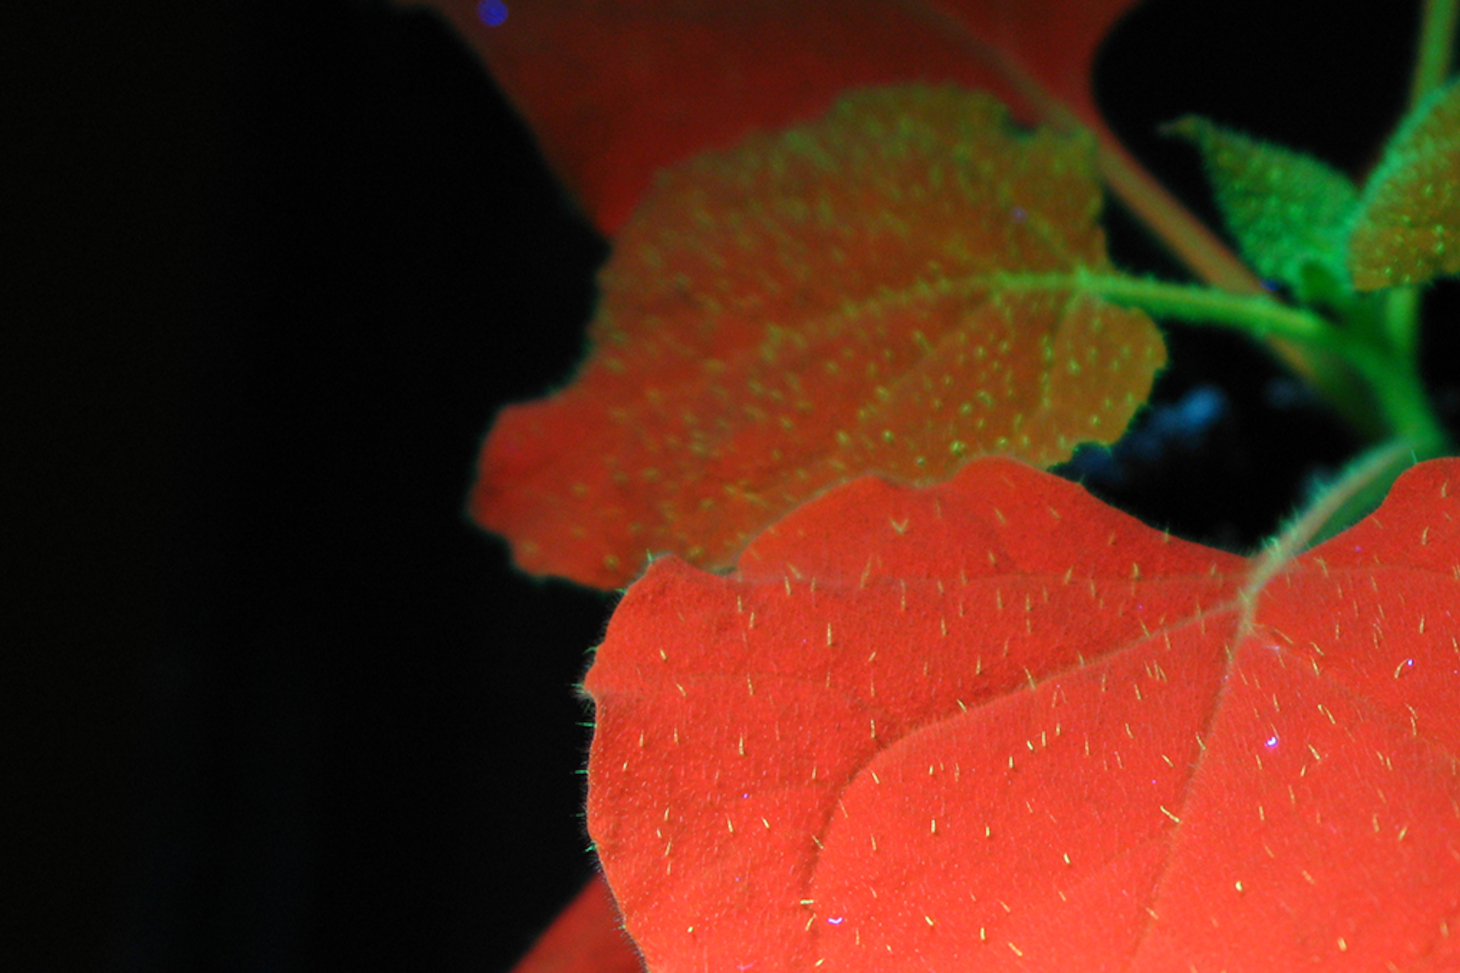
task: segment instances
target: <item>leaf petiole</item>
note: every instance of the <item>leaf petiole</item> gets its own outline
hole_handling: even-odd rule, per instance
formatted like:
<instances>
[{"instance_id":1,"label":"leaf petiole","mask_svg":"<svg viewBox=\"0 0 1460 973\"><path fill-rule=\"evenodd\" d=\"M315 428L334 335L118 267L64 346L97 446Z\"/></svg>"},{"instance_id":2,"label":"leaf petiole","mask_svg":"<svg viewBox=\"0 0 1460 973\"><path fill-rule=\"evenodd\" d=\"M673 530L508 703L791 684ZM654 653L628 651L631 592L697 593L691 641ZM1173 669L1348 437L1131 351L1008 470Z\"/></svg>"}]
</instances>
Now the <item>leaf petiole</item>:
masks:
<instances>
[{"instance_id":1,"label":"leaf petiole","mask_svg":"<svg viewBox=\"0 0 1460 973\"><path fill-rule=\"evenodd\" d=\"M1332 536L1366 516L1383 498L1398 475L1415 462L1416 458L1408 442L1388 441L1377 446L1354 460L1333 483L1327 486L1300 516L1267 542L1266 548L1239 595L1241 608L1237 642L1253 631L1258 599L1266 585L1289 566L1297 556L1315 544Z\"/></svg>"},{"instance_id":2,"label":"leaf petiole","mask_svg":"<svg viewBox=\"0 0 1460 973\"><path fill-rule=\"evenodd\" d=\"M1313 312L1285 305L1267 296L1235 294L1203 286L1183 284L1121 274L1096 273L1082 268L1069 273L1031 274L1003 274L996 277L996 286L1002 291L1067 291L1097 296L1118 304L1137 307L1151 314L1197 324L1219 324L1234 327L1258 338L1278 337L1327 349L1331 346L1333 329L1326 319Z\"/></svg>"},{"instance_id":3,"label":"leaf petiole","mask_svg":"<svg viewBox=\"0 0 1460 973\"><path fill-rule=\"evenodd\" d=\"M1425 0L1422 11L1420 32L1411 82L1409 101L1411 109L1417 107L1430 93L1447 79L1451 71L1453 51L1460 0Z\"/></svg>"}]
</instances>

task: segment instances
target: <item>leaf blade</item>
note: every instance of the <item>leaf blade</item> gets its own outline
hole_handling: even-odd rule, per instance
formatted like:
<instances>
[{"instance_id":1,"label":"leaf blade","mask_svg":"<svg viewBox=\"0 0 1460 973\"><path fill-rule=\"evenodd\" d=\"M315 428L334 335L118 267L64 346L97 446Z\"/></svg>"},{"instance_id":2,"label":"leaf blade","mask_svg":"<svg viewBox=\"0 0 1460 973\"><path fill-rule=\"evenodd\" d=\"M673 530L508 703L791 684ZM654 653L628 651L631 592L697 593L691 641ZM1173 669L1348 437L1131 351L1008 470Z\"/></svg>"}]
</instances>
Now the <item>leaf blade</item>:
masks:
<instances>
[{"instance_id":1,"label":"leaf blade","mask_svg":"<svg viewBox=\"0 0 1460 973\"><path fill-rule=\"evenodd\" d=\"M1042 0L1019 3L962 0L945 8L917 0L806 0L794 3L765 0L724 4L693 0L540 0L512 5L507 22L488 28L476 14L476 0L421 0L444 15L474 48L532 126L549 161L606 234L615 235L650 185L654 172L704 150L731 146L756 129L777 129L822 114L840 92L851 87L908 81L953 82L994 92L1029 123L1040 117L1009 78L1011 69L1041 84L1090 128L1102 126L1089 87L1097 43L1135 0Z\"/></svg>"},{"instance_id":2,"label":"leaf blade","mask_svg":"<svg viewBox=\"0 0 1460 973\"><path fill-rule=\"evenodd\" d=\"M1004 460L983 460L947 484L918 491L860 479L799 510L748 548L737 575L713 579L666 559L628 592L586 681L606 736L590 756L589 826L650 968L674 972L704 961L800 970L819 960L891 969L963 964L1058 970L1076 963L1129 971L1168 970L1177 959L1235 969L1253 957L1339 969L1416 968L1457 955L1443 927L1460 915L1460 861L1454 841L1460 746L1453 616L1460 549L1460 461L1416 466L1371 519L1300 558L1263 590L1252 633L1235 646L1244 560L1166 538L1100 506L1073 486ZM1376 644L1414 665L1372 664Z\"/></svg>"},{"instance_id":3,"label":"leaf blade","mask_svg":"<svg viewBox=\"0 0 1460 973\"><path fill-rule=\"evenodd\" d=\"M1361 290L1422 284L1438 276L1460 273L1460 248L1455 237L1460 233L1460 84L1452 83L1434 94L1411 114L1387 147L1384 158L1368 180L1350 232L1348 258L1355 286Z\"/></svg>"},{"instance_id":4,"label":"leaf blade","mask_svg":"<svg viewBox=\"0 0 1460 973\"><path fill-rule=\"evenodd\" d=\"M512 969L510 973L642 973L643 965L631 942L621 928L621 921L603 876L598 874L588 881Z\"/></svg>"},{"instance_id":5,"label":"leaf blade","mask_svg":"<svg viewBox=\"0 0 1460 973\"><path fill-rule=\"evenodd\" d=\"M479 524L511 537L520 566L604 586L623 584L638 572L644 552L676 551L703 565L726 566L750 537L820 490L871 469L912 483L943 479L977 453L1010 452L1042 465L1061 461L1081 439L1115 439L1144 398L1165 352L1146 315L1083 297L1001 294L988 280L1000 269L1107 265L1096 216L1101 201L1087 142L1077 137L1012 132L992 98L949 88L898 87L849 94L825 120L669 171L622 237L603 276L604 301L590 331L596 351L573 386L555 398L504 410L483 451L472 511Z\"/></svg>"},{"instance_id":6,"label":"leaf blade","mask_svg":"<svg viewBox=\"0 0 1460 973\"><path fill-rule=\"evenodd\" d=\"M1221 213L1242 254L1260 275L1291 288L1302 304L1341 299L1349 291L1344 247L1349 222L1358 204L1358 192L1346 175L1319 160L1295 150L1254 139L1195 115L1164 126L1163 131L1189 140L1200 150Z\"/></svg>"}]
</instances>

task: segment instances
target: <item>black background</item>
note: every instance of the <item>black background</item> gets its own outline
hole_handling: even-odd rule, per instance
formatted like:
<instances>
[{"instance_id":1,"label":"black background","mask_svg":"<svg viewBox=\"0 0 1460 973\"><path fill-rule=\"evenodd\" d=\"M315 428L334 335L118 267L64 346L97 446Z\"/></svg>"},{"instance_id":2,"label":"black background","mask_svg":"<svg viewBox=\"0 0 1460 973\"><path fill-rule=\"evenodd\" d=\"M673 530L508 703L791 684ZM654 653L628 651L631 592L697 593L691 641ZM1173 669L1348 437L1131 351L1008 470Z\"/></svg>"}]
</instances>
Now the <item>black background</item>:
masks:
<instances>
[{"instance_id":1,"label":"black background","mask_svg":"<svg viewBox=\"0 0 1460 973\"><path fill-rule=\"evenodd\" d=\"M512 573L504 545L471 529L461 513L477 448L495 410L570 377L606 248L556 189L525 131L472 57L434 17L371 2L62 8L25 39L4 86L26 175L11 179L4 366L10 452L5 678L16 743L5 746L10 810L2 867L17 902L4 908L0 969L505 969L592 868L578 812L587 712L572 691L613 599ZM1193 110L1361 171L1400 110L1414 16L1409 5L1308 0L1150 0L1113 37L1099 68L1099 91L1134 149L1208 216L1191 150L1154 136L1154 125ZM1231 546L1250 545L1289 512L1316 471L1333 468L1355 445L1320 409L1274 395L1276 370L1237 338L1182 329L1156 400L1171 403L1200 385L1220 387L1228 407L1200 437L1123 454L1123 481L1103 491L1153 523ZM1454 338L1436 328L1425 353L1437 399L1449 416L1457 399ZM1115 213L1112 250L1127 267L1175 272Z\"/></svg>"}]
</instances>

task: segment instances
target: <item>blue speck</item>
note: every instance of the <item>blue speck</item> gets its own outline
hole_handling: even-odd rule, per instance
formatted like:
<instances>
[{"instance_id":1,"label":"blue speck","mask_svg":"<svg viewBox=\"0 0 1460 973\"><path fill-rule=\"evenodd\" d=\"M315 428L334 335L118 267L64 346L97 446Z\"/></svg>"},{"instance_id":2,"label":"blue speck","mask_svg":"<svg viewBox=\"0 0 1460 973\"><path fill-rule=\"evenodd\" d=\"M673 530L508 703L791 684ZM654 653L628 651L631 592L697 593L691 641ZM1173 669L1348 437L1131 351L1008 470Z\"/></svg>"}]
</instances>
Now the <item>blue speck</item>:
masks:
<instances>
[{"instance_id":1,"label":"blue speck","mask_svg":"<svg viewBox=\"0 0 1460 973\"><path fill-rule=\"evenodd\" d=\"M1276 748L1279 743L1279 737L1276 735L1271 735L1265 742L1265 746L1270 749Z\"/></svg>"},{"instance_id":2,"label":"blue speck","mask_svg":"<svg viewBox=\"0 0 1460 973\"><path fill-rule=\"evenodd\" d=\"M1124 484L1130 475L1163 462L1163 458L1174 453L1189 453L1200 450L1231 409L1224 391L1215 386L1204 384L1193 387L1177 402L1155 407L1146 413L1139 426L1132 429L1112 448L1081 446L1070 461L1057 471L1060 475L1116 489Z\"/></svg>"},{"instance_id":3,"label":"blue speck","mask_svg":"<svg viewBox=\"0 0 1460 973\"><path fill-rule=\"evenodd\" d=\"M840 925L844 921L844 917L837 916L839 917L829 917L827 920L828 923L835 925Z\"/></svg>"},{"instance_id":4,"label":"blue speck","mask_svg":"<svg viewBox=\"0 0 1460 973\"><path fill-rule=\"evenodd\" d=\"M1218 387L1203 384L1193 388L1178 402L1178 410L1183 424L1193 432L1198 434L1205 431L1221 419L1227 410L1228 404L1225 396Z\"/></svg>"},{"instance_id":5,"label":"blue speck","mask_svg":"<svg viewBox=\"0 0 1460 973\"><path fill-rule=\"evenodd\" d=\"M1208 433L1222 418L1228 410L1228 402L1224 393L1215 386L1203 384L1193 388L1175 403L1152 410L1142 427L1129 436L1126 448L1140 459L1149 462L1156 462L1169 447L1176 446L1188 450L1198 449Z\"/></svg>"},{"instance_id":6,"label":"blue speck","mask_svg":"<svg viewBox=\"0 0 1460 973\"><path fill-rule=\"evenodd\" d=\"M1103 445L1092 443L1083 443L1078 446L1072 459L1062 466L1061 474L1081 482L1093 481L1099 483L1114 485L1122 484L1126 478L1125 471L1110 449Z\"/></svg>"},{"instance_id":7,"label":"blue speck","mask_svg":"<svg viewBox=\"0 0 1460 973\"><path fill-rule=\"evenodd\" d=\"M508 16L508 9L506 4L500 0L481 0L478 6L478 15L482 22L490 27L497 27L506 21Z\"/></svg>"}]
</instances>

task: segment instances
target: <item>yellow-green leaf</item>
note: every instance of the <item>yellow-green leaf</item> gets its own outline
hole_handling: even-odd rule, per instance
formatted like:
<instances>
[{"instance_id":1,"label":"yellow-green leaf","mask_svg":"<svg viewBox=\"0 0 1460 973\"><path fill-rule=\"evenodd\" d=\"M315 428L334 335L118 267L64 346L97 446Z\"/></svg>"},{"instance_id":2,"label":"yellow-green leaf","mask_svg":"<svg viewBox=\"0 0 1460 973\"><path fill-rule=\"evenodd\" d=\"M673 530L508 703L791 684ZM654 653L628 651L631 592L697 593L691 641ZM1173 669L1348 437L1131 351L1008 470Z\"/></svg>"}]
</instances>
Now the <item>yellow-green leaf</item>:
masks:
<instances>
[{"instance_id":1,"label":"yellow-green leaf","mask_svg":"<svg viewBox=\"0 0 1460 973\"><path fill-rule=\"evenodd\" d=\"M1453 83L1435 93L1413 113L1390 142L1383 160L1365 187L1349 238L1348 261L1355 288L1366 290L1424 283L1437 276L1460 273L1460 84Z\"/></svg>"},{"instance_id":2,"label":"yellow-green leaf","mask_svg":"<svg viewBox=\"0 0 1460 973\"><path fill-rule=\"evenodd\" d=\"M837 483L873 471L909 484L943 481L974 455L1002 453L1047 466L1067 458L1081 440L1114 441L1146 396L1165 349L1148 317L1087 295L999 293L991 278L1004 271L1051 272L1109 267L1097 218L1102 201L1088 138L1015 129L992 97L951 87L863 89L843 97L825 118L666 170L619 236L601 281L604 298L591 328L593 352L572 386L550 399L505 409L485 446L471 509L481 524L510 538L522 568L604 587L620 586L640 572L647 553L673 551L708 569L728 567L745 542L796 506Z\"/></svg>"}]
</instances>

